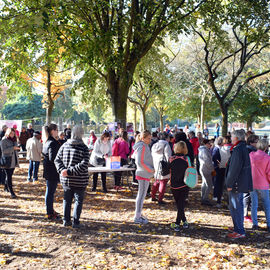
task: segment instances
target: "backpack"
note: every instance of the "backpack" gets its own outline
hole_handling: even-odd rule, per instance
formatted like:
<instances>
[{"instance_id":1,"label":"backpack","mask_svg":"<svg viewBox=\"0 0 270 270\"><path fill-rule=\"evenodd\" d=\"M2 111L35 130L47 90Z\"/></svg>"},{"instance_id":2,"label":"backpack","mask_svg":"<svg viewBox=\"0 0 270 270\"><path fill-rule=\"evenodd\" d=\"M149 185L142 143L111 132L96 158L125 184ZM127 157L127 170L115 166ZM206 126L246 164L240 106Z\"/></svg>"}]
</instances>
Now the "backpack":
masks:
<instances>
[{"instance_id":1,"label":"backpack","mask_svg":"<svg viewBox=\"0 0 270 270\"><path fill-rule=\"evenodd\" d=\"M168 161L166 160L165 153L164 154L165 148L167 146L164 146L163 150L163 154L162 161L161 159L159 164L160 168L160 172L161 176L166 176L170 174L170 165Z\"/></svg>"},{"instance_id":2,"label":"backpack","mask_svg":"<svg viewBox=\"0 0 270 270\"><path fill-rule=\"evenodd\" d=\"M226 149L223 145L220 149L221 163L220 161L219 168L226 168L226 165L228 161L231 154L230 153L230 149L228 148Z\"/></svg>"},{"instance_id":3,"label":"backpack","mask_svg":"<svg viewBox=\"0 0 270 270\"><path fill-rule=\"evenodd\" d=\"M191 188L195 188L198 183L198 177L196 168L192 167L191 162L189 157L187 155L188 168L186 170L184 178L184 182L187 186Z\"/></svg>"},{"instance_id":4,"label":"backpack","mask_svg":"<svg viewBox=\"0 0 270 270\"><path fill-rule=\"evenodd\" d=\"M116 140L113 145L112 148L112 156L118 156L118 152L119 144L117 141L118 140Z\"/></svg>"}]
</instances>

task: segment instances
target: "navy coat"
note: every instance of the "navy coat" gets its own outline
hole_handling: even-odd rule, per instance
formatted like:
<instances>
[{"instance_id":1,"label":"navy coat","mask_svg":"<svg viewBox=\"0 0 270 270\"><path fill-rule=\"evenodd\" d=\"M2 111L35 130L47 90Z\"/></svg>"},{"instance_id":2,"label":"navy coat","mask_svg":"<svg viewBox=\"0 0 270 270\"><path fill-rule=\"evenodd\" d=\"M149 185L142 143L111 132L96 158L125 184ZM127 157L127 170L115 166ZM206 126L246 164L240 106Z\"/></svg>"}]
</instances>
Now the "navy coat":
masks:
<instances>
[{"instance_id":1,"label":"navy coat","mask_svg":"<svg viewBox=\"0 0 270 270\"><path fill-rule=\"evenodd\" d=\"M244 141L240 141L240 143L233 148L226 170L225 179L225 181L227 188L232 188L233 193L234 192L245 193L249 192L253 190L251 167L248 149L247 150L246 144Z\"/></svg>"}]
</instances>

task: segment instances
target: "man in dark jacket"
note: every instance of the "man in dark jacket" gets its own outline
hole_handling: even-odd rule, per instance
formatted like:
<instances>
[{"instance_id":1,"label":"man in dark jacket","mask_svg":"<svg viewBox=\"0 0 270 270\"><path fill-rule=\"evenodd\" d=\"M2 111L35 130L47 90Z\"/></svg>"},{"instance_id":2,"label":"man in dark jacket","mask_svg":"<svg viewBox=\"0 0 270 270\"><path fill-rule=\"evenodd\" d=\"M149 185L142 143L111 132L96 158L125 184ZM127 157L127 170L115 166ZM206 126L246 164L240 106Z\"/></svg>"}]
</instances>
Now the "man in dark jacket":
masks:
<instances>
[{"instance_id":1,"label":"man in dark jacket","mask_svg":"<svg viewBox=\"0 0 270 270\"><path fill-rule=\"evenodd\" d=\"M251 170L250 160L248 151L246 146L245 139L245 130L237 130L232 132L232 141L233 145L230 159L229 159L226 171L226 176L225 180L229 196L229 207L233 222L234 226L234 231L227 236L232 239L245 238L244 220L243 193L249 192L253 190Z\"/></svg>"},{"instance_id":2,"label":"man in dark jacket","mask_svg":"<svg viewBox=\"0 0 270 270\"><path fill-rule=\"evenodd\" d=\"M187 157L188 155L191 161L192 165L194 165L194 154L192 145L187 138L186 134L183 132L179 132L175 134L175 143L176 143L180 141L184 141L186 144L188 151Z\"/></svg>"},{"instance_id":3,"label":"man in dark jacket","mask_svg":"<svg viewBox=\"0 0 270 270\"><path fill-rule=\"evenodd\" d=\"M152 136L151 141L149 145L150 149L152 149L152 146L156 143L158 142L159 138L158 137L158 133L156 132L152 132Z\"/></svg>"}]
</instances>

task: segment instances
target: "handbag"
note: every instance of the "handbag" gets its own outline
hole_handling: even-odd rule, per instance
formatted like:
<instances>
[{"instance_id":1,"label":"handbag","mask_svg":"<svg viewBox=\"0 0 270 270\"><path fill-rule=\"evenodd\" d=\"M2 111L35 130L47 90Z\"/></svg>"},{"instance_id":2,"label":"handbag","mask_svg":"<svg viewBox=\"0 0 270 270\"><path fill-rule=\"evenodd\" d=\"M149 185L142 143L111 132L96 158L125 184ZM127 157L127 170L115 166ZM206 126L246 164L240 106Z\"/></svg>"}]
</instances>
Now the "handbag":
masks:
<instances>
[{"instance_id":1,"label":"handbag","mask_svg":"<svg viewBox=\"0 0 270 270\"><path fill-rule=\"evenodd\" d=\"M166 145L163 149L163 154L162 161L161 159L159 164L160 166L160 172L161 176L165 176L169 174L170 174L170 165L168 161L166 159L164 152Z\"/></svg>"},{"instance_id":2,"label":"handbag","mask_svg":"<svg viewBox=\"0 0 270 270\"><path fill-rule=\"evenodd\" d=\"M100 166L104 167L106 164L105 158L97 158L96 161L97 159L97 164Z\"/></svg>"},{"instance_id":3,"label":"handbag","mask_svg":"<svg viewBox=\"0 0 270 270\"><path fill-rule=\"evenodd\" d=\"M1 142L0 144L0 167L3 168L10 168L11 164L12 158L11 156L4 156L2 155Z\"/></svg>"}]
</instances>

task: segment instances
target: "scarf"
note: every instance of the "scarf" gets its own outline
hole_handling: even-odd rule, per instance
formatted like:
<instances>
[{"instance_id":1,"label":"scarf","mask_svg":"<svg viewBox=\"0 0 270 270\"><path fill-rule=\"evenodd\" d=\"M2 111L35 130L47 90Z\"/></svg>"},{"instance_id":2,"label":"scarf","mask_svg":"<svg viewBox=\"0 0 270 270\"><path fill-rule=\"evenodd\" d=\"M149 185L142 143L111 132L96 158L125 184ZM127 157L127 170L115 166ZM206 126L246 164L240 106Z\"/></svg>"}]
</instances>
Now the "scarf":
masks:
<instances>
[{"instance_id":1,"label":"scarf","mask_svg":"<svg viewBox=\"0 0 270 270\"><path fill-rule=\"evenodd\" d=\"M238 142L232 145L230 149L230 151L234 151L232 150L242 141L238 141Z\"/></svg>"},{"instance_id":2,"label":"scarf","mask_svg":"<svg viewBox=\"0 0 270 270\"><path fill-rule=\"evenodd\" d=\"M18 140L17 139L15 135L12 139L10 136L6 138L14 143Z\"/></svg>"}]
</instances>

